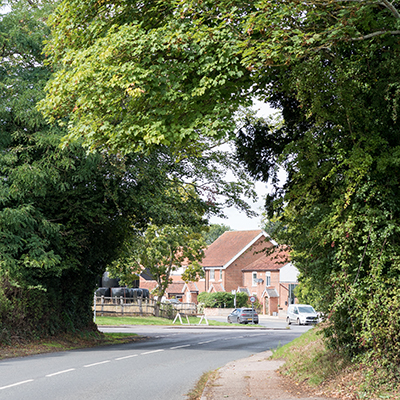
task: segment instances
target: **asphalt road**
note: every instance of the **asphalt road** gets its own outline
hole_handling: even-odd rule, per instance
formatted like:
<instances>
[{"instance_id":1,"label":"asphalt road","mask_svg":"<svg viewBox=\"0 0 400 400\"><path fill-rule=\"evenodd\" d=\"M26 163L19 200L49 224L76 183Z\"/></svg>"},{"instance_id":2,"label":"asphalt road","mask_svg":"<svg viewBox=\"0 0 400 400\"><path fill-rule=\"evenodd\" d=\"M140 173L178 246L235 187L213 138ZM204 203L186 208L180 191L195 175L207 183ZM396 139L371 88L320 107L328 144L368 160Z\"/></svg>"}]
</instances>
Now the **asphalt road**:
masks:
<instances>
[{"instance_id":1,"label":"asphalt road","mask_svg":"<svg viewBox=\"0 0 400 400\"><path fill-rule=\"evenodd\" d=\"M256 353L275 348L292 340L309 328L296 326L289 329L248 329L192 327L151 327L136 326L119 328L104 328L105 331L135 332L148 338L144 341L123 345L48 354L0 361L0 399L27 400L84 400L122 399L167 400L184 399L186 393L192 389L202 373L218 368L233 360L243 358Z\"/></svg>"}]
</instances>

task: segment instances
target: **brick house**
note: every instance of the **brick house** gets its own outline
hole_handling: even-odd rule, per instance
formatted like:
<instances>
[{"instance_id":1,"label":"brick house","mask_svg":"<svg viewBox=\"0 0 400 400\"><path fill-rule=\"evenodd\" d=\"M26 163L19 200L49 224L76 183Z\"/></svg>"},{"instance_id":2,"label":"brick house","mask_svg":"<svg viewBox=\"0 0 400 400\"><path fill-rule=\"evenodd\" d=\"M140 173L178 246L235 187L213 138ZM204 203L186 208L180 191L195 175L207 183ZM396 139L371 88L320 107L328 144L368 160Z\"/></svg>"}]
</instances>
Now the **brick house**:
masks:
<instances>
[{"instance_id":1,"label":"brick house","mask_svg":"<svg viewBox=\"0 0 400 400\"><path fill-rule=\"evenodd\" d=\"M217 284L227 292L234 290L243 285L242 269L266 255L262 251L277 244L270 240L267 234L261 230L252 230L248 231L229 231L225 232L205 250L205 256L201 263L205 270L205 291L216 291Z\"/></svg>"},{"instance_id":2,"label":"brick house","mask_svg":"<svg viewBox=\"0 0 400 400\"><path fill-rule=\"evenodd\" d=\"M295 302L294 293L294 289L297 284L298 269L289 261L288 252L277 247L273 252L259 259L242 269L243 277L243 286L247 288L250 295L255 296L262 305L262 310L263 314L272 315L278 315L280 311L285 312L289 304Z\"/></svg>"},{"instance_id":3,"label":"brick house","mask_svg":"<svg viewBox=\"0 0 400 400\"><path fill-rule=\"evenodd\" d=\"M248 294L256 296L262 307L262 313L270 315L286 310L288 305L294 301L293 290L297 282L298 271L289 260L288 252L283 250L262 230L252 230L250 231L234 231L226 232L207 248L202 264L205 270L205 290L209 292L240 290L246 290Z\"/></svg>"},{"instance_id":4,"label":"brick house","mask_svg":"<svg viewBox=\"0 0 400 400\"><path fill-rule=\"evenodd\" d=\"M171 277L172 283L167 287L166 298L176 298L185 303L197 303L198 294L205 291L210 292L222 292L243 291L256 297L261 304L263 314L271 315L286 311L288 304L294 302L293 290L297 282L298 271L289 260L288 252L283 250L262 230L251 230L247 231L233 231L225 232L205 250L205 256L201 263L205 271L205 278L197 282L190 282L186 284L181 278L184 268L172 272ZM156 282L149 276L142 275L140 279L140 287L147 288L152 291L156 286Z\"/></svg>"}]
</instances>

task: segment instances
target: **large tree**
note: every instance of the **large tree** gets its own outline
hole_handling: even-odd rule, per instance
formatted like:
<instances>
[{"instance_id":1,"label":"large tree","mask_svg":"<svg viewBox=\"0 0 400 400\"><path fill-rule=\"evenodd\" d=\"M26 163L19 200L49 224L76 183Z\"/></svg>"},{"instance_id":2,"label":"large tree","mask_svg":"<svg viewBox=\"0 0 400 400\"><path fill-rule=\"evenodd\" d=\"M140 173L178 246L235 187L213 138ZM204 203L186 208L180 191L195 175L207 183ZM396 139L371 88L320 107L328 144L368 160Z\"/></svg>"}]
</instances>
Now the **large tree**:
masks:
<instances>
[{"instance_id":1,"label":"large tree","mask_svg":"<svg viewBox=\"0 0 400 400\"><path fill-rule=\"evenodd\" d=\"M227 231L231 231L232 229L228 226L224 224L211 224L208 229L204 232L203 231L203 236L207 245L208 245L212 244L215 240L225 232Z\"/></svg>"},{"instance_id":2,"label":"large tree","mask_svg":"<svg viewBox=\"0 0 400 400\"><path fill-rule=\"evenodd\" d=\"M157 283L154 294L157 299L155 313L156 317L158 315L162 299L168 287L172 282L171 275L172 272L184 267L184 271L182 277L185 282L195 281L204 276L204 271L200 264L203 257L203 251L206 245L201 233L201 227L195 227L185 226L181 224L157 226L154 224L149 224L146 230L141 234L134 237L127 243L126 256L117 262L112 264L109 269L113 275L121 278L123 283L128 284L132 277L138 276L145 269L153 278Z\"/></svg>"},{"instance_id":3,"label":"large tree","mask_svg":"<svg viewBox=\"0 0 400 400\"><path fill-rule=\"evenodd\" d=\"M268 204L270 213L280 217L284 230L282 238L291 246L293 258L310 283L320 291L331 323L327 331L334 345L351 355L371 351L382 364L399 365L399 214L399 133L398 112L400 91L399 78L399 11L397 2L381 1L277 1L201 0L128 2L114 1L80 3L74 0L65 0L53 17L54 39L46 48L59 70L48 87L49 94L42 107L49 119L60 120L66 116L71 117L70 138L83 137L89 147L108 146L125 151L158 143L188 143L202 135L223 137L233 131L234 113L240 104L248 104L252 95L267 100L282 111L283 121L278 127L250 119L237 137L239 155L256 177L275 180L276 191ZM287 169L288 179L284 186L278 186L277 164ZM139 127L133 136L126 128Z\"/></svg>"},{"instance_id":4,"label":"large tree","mask_svg":"<svg viewBox=\"0 0 400 400\"><path fill-rule=\"evenodd\" d=\"M268 13L254 12L250 18L253 34L260 39L259 48L266 53L249 51L246 58L265 87L264 94L274 106L282 110L283 122L275 127L261 121L250 121L238 136L239 153L256 176L266 178L277 175L275 163L280 163L288 173L288 181L269 198L270 217L279 215L282 228L280 239L292 246L292 257L301 271L305 284L319 292L317 296L331 323L326 331L333 345L350 355L362 353L373 354L389 370L398 368L399 319L396 315L399 296L399 170L400 128L397 117L397 105L399 77L398 61L400 48L398 42L396 4L360 2L350 3L314 3L315 7L305 4L289 3L289 9L280 8L283 17L279 22L277 9L268 8ZM269 12L274 16L274 32L261 21ZM267 40L277 34L281 41Z\"/></svg>"},{"instance_id":5,"label":"large tree","mask_svg":"<svg viewBox=\"0 0 400 400\"><path fill-rule=\"evenodd\" d=\"M0 17L1 64L0 73L0 270L2 284L0 295L2 306L0 310L1 340L11 336L55 333L67 329L78 329L91 326L91 302L96 279L112 261L118 258L128 238L145 229L150 222L161 225L185 224L189 226L200 226L206 224L205 213L221 213L222 205L215 199L221 190L227 192L227 202L246 208L245 203L235 201L243 190L251 192L251 184L231 184L222 180L220 171L230 166L233 161L220 152L212 152L207 141L184 152L174 152L162 145L150 153L110 154L105 150L88 154L79 141L62 148L59 141L66 133L64 128L48 125L36 109L36 104L44 95L43 88L52 73L50 67L44 65L43 40L49 38L50 32L45 23L48 11L43 3L22 3L14 4L11 12Z\"/></svg>"},{"instance_id":6,"label":"large tree","mask_svg":"<svg viewBox=\"0 0 400 400\"><path fill-rule=\"evenodd\" d=\"M276 173L275 161L280 163L288 172L288 180L283 187L277 187L269 205L270 217L275 212L284 228L280 238L293 247L292 257L301 271L307 285L318 290L320 303L332 323L327 331L333 345L352 355L362 352L373 353L383 365L398 366L398 317L389 317L397 307L399 288L399 182L398 157L400 134L397 116L397 102L399 78L398 60L400 49L396 30L395 5L362 2L354 3L315 3L315 9L304 4L289 3L290 11L280 10L286 18L274 26L280 34L281 42L262 40L259 46L265 50L265 61L259 53L248 53L247 61L251 62L265 86L264 94L283 114L283 123L275 127L260 121L251 121L238 137L239 152L255 175L266 178ZM261 23L262 13L258 11L252 15L253 33L260 38L274 34Z\"/></svg>"}]
</instances>

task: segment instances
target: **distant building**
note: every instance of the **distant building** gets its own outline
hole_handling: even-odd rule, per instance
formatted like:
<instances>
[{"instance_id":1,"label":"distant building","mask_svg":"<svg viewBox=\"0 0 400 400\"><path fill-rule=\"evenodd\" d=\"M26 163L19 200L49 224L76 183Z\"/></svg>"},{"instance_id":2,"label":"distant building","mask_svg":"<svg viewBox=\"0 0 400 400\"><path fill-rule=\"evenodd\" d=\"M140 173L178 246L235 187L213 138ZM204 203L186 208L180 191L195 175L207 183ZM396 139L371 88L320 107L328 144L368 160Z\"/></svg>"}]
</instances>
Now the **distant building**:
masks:
<instances>
[{"instance_id":1,"label":"distant building","mask_svg":"<svg viewBox=\"0 0 400 400\"><path fill-rule=\"evenodd\" d=\"M250 295L256 296L263 308L263 313L270 315L287 309L288 304L294 302L293 290L297 282L298 271L290 261L288 251L278 246L263 230L252 230L248 231L232 231L223 233L218 239L207 248L202 264L205 270L205 291L214 292L224 291L229 292L233 290L246 291Z\"/></svg>"},{"instance_id":2,"label":"distant building","mask_svg":"<svg viewBox=\"0 0 400 400\"><path fill-rule=\"evenodd\" d=\"M205 271L205 278L197 282L184 283L181 278L184 267L171 275L172 282L166 292L166 298L177 298L184 302L192 302L197 303L198 294L205 291L210 292L225 292L240 291L245 292L250 296L255 296L262 306L262 313L269 315L277 315L279 311L286 311L288 305L294 302L294 289L298 282L297 278L298 272L297 268L290 262L289 253L283 246L279 246L263 230L252 230L248 231L229 231L225 232L205 250L205 256L201 263ZM140 287L151 290L156 287L156 282L148 276L144 275L140 279Z\"/></svg>"}]
</instances>

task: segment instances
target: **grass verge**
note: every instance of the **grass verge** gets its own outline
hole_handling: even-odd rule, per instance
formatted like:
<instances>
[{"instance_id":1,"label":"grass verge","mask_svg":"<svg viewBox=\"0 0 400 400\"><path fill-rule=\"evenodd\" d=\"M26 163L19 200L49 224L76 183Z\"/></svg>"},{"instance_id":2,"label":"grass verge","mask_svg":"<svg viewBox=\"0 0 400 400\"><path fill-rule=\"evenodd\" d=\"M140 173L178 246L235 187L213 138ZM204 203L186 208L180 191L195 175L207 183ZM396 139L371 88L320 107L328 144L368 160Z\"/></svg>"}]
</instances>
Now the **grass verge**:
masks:
<instances>
[{"instance_id":1,"label":"grass verge","mask_svg":"<svg viewBox=\"0 0 400 400\"><path fill-rule=\"evenodd\" d=\"M23 341L19 341L9 345L0 345L0 360L2 359L20 357L38 354L65 351L83 348L88 348L100 346L127 343L142 340L143 338L135 334L110 333L92 332L77 332L73 334L70 333L42 339L32 340L28 342Z\"/></svg>"},{"instance_id":2,"label":"grass verge","mask_svg":"<svg viewBox=\"0 0 400 400\"><path fill-rule=\"evenodd\" d=\"M98 316L96 319L96 324L101 325L162 325L170 325L175 326L180 325L180 321L178 321L173 324L173 320L171 320L164 318L148 316L146 317L119 317ZM230 324L226 322L221 322L213 320L208 320L209 326L226 326L239 325L237 324ZM189 317L189 323L192 325L197 325L200 321L200 317ZM183 323L187 325L186 317L182 317ZM204 320L200 326L205 326ZM251 325L247 325L245 326L251 327Z\"/></svg>"},{"instance_id":3,"label":"grass verge","mask_svg":"<svg viewBox=\"0 0 400 400\"><path fill-rule=\"evenodd\" d=\"M280 370L281 373L288 376L295 376L297 381L302 382L307 381L310 386L317 386L331 377L337 375L342 369L347 367L348 362L342 359L336 354L327 351L325 347L323 339L317 328L312 328L301 336L297 338L287 345L281 347L274 351L272 358L277 359L285 359L286 363Z\"/></svg>"},{"instance_id":4,"label":"grass verge","mask_svg":"<svg viewBox=\"0 0 400 400\"><path fill-rule=\"evenodd\" d=\"M296 388L300 386L305 390L317 395L349 400L370 400L387 399L396 400L400 399L400 393L393 383L377 385L376 380L370 378L374 376L373 367L349 360L342 357L338 353L328 349L325 345L320 328L315 327L290 343L277 349L270 358L275 359L285 359L285 365L279 369L280 374L290 380L288 387Z\"/></svg>"}]
</instances>

